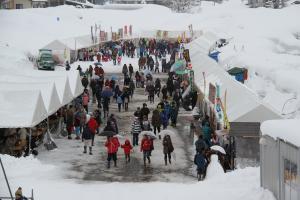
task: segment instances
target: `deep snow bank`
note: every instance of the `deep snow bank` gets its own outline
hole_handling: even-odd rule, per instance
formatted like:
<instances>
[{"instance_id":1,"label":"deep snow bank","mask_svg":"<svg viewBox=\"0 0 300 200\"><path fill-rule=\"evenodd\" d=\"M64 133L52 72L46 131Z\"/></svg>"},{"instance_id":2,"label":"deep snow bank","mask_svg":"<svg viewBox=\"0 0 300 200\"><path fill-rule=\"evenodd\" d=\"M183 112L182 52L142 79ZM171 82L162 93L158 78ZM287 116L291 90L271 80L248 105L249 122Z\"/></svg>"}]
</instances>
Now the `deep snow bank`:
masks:
<instances>
[{"instance_id":1,"label":"deep snow bank","mask_svg":"<svg viewBox=\"0 0 300 200\"><path fill-rule=\"evenodd\" d=\"M206 181L187 184L163 183L158 182L146 183L114 183L92 182L77 182L74 180L67 180L62 178L64 172L55 167L50 165L42 164L39 160L32 157L24 158L17 158L1 155L13 191L19 186L23 187L24 194L29 194L31 189L34 188L35 198L41 200L64 199L71 199L76 200L100 198L114 200L125 199L129 198L133 200L137 200L143 198L144 200L163 199L195 199L199 198L203 199L244 200L274 200L271 193L259 187L259 168L248 168L237 170L233 172L213 177ZM0 187L1 195L8 195L7 189L4 180L2 172L0 175Z\"/></svg>"}]
</instances>

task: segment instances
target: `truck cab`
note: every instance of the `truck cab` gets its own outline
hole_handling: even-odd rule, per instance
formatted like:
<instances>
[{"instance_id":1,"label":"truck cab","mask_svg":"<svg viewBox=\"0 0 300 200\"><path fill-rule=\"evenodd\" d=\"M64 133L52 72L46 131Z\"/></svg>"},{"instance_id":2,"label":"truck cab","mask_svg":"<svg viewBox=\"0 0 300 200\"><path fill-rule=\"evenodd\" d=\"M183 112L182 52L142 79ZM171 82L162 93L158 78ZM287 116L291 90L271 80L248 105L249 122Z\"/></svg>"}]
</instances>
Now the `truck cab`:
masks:
<instances>
[{"instance_id":1,"label":"truck cab","mask_svg":"<svg viewBox=\"0 0 300 200\"><path fill-rule=\"evenodd\" d=\"M37 60L37 66L39 70L53 70L55 69L55 65L52 54L52 50L46 49L41 49L40 48L39 53Z\"/></svg>"}]
</instances>

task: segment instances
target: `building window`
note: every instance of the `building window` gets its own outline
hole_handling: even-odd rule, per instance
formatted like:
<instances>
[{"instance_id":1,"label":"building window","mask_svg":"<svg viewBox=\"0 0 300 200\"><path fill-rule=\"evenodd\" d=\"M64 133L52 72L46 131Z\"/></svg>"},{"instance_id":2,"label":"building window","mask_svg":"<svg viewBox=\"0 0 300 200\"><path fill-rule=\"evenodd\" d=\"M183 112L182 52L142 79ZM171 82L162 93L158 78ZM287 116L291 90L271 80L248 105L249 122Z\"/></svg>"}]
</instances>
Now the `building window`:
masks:
<instances>
[{"instance_id":1,"label":"building window","mask_svg":"<svg viewBox=\"0 0 300 200\"><path fill-rule=\"evenodd\" d=\"M16 9L23 9L23 4L16 4Z\"/></svg>"}]
</instances>

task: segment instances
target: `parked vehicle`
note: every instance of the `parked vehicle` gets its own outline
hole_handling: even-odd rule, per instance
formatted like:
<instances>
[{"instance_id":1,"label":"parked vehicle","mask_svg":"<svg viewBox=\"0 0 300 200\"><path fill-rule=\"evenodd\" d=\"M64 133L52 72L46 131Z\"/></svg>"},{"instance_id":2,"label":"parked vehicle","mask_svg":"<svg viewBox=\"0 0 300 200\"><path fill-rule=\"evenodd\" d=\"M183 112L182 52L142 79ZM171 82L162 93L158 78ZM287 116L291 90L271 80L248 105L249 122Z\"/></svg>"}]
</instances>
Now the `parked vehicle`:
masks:
<instances>
[{"instance_id":1,"label":"parked vehicle","mask_svg":"<svg viewBox=\"0 0 300 200\"><path fill-rule=\"evenodd\" d=\"M52 50L46 49L40 49L39 51L39 55L37 59L37 66L39 70L54 70L55 68L55 64L52 53Z\"/></svg>"}]
</instances>

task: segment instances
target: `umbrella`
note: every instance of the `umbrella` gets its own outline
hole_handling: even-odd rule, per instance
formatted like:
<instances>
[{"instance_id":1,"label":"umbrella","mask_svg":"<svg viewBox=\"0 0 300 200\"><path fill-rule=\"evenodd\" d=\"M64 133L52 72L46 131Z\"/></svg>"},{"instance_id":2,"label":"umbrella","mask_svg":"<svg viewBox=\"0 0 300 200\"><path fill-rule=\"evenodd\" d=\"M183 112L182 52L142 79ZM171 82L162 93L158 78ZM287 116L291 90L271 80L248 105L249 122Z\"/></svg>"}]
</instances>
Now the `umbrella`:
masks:
<instances>
[{"instance_id":1,"label":"umbrella","mask_svg":"<svg viewBox=\"0 0 300 200\"><path fill-rule=\"evenodd\" d=\"M226 154L225 150L223 150L225 149L220 146L216 145L212 146L211 145L210 149L217 151L223 154Z\"/></svg>"},{"instance_id":2,"label":"umbrella","mask_svg":"<svg viewBox=\"0 0 300 200\"><path fill-rule=\"evenodd\" d=\"M109 89L106 89L102 91L101 96L104 97L109 97L113 96L113 92Z\"/></svg>"},{"instance_id":3,"label":"umbrella","mask_svg":"<svg viewBox=\"0 0 300 200\"><path fill-rule=\"evenodd\" d=\"M170 71L178 71L186 69L185 68L185 67L186 64L184 60L179 60L175 61L175 62L171 67Z\"/></svg>"},{"instance_id":4,"label":"umbrella","mask_svg":"<svg viewBox=\"0 0 300 200\"><path fill-rule=\"evenodd\" d=\"M142 130L141 135L146 135L152 138L152 139L156 139L157 138L155 134L151 131L143 131Z\"/></svg>"},{"instance_id":5,"label":"umbrella","mask_svg":"<svg viewBox=\"0 0 300 200\"><path fill-rule=\"evenodd\" d=\"M174 134L176 133L170 130L163 130L158 134L162 136L168 135L173 136L171 135L176 135Z\"/></svg>"},{"instance_id":6,"label":"umbrella","mask_svg":"<svg viewBox=\"0 0 300 200\"><path fill-rule=\"evenodd\" d=\"M99 79L101 78L99 76L94 74L91 78L92 79L96 79L94 80Z\"/></svg>"},{"instance_id":7,"label":"umbrella","mask_svg":"<svg viewBox=\"0 0 300 200\"><path fill-rule=\"evenodd\" d=\"M189 71L187 70L176 70L175 73L179 75L187 74Z\"/></svg>"},{"instance_id":8,"label":"umbrella","mask_svg":"<svg viewBox=\"0 0 300 200\"><path fill-rule=\"evenodd\" d=\"M103 66L102 63L98 62L95 62L94 65L98 65Z\"/></svg>"},{"instance_id":9,"label":"umbrella","mask_svg":"<svg viewBox=\"0 0 300 200\"><path fill-rule=\"evenodd\" d=\"M150 70L146 69L143 71L144 75L148 75L149 73L151 76L152 72Z\"/></svg>"},{"instance_id":10,"label":"umbrella","mask_svg":"<svg viewBox=\"0 0 300 200\"><path fill-rule=\"evenodd\" d=\"M115 80L114 81L118 80L118 77L116 75L112 75L111 78L111 80Z\"/></svg>"},{"instance_id":11,"label":"umbrella","mask_svg":"<svg viewBox=\"0 0 300 200\"><path fill-rule=\"evenodd\" d=\"M115 136L116 134L116 132L110 131L103 131L98 135L101 136Z\"/></svg>"}]
</instances>

